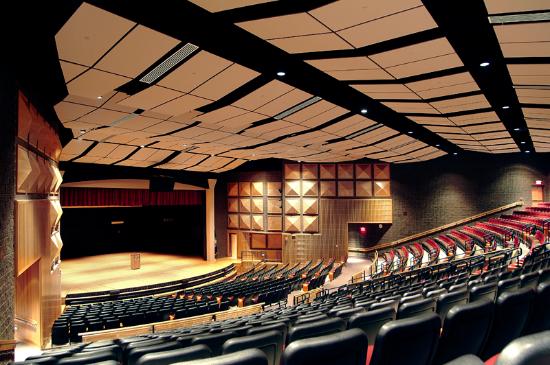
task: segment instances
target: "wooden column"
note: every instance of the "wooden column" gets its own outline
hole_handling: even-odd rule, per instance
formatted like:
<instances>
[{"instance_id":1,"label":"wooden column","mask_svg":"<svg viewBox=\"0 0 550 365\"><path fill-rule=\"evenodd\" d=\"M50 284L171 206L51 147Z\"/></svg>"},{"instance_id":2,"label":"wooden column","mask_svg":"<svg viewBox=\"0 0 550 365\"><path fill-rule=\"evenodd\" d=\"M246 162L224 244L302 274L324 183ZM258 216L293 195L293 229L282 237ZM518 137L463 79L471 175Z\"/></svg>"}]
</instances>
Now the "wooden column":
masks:
<instances>
[{"instance_id":1,"label":"wooden column","mask_svg":"<svg viewBox=\"0 0 550 365\"><path fill-rule=\"evenodd\" d=\"M206 200L205 204L206 218L206 259L210 262L215 261L215 244L216 246L215 237L215 200L214 196L215 192L216 179L208 179L209 188L206 191Z\"/></svg>"},{"instance_id":2,"label":"wooden column","mask_svg":"<svg viewBox=\"0 0 550 365\"><path fill-rule=\"evenodd\" d=\"M17 92L13 69L7 66L5 62L1 62L0 73L0 195L0 364L6 364L13 359L15 342L14 337L15 269L14 240L14 215L15 183L17 116Z\"/></svg>"}]
</instances>

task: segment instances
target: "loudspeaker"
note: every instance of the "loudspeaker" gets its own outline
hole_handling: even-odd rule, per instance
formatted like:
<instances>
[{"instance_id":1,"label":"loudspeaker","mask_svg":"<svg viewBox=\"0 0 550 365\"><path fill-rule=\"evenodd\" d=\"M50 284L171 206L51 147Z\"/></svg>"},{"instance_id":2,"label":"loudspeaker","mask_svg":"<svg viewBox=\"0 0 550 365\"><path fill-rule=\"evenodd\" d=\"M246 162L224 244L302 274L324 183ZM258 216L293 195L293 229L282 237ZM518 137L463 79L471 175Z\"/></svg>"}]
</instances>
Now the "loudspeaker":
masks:
<instances>
[{"instance_id":1,"label":"loudspeaker","mask_svg":"<svg viewBox=\"0 0 550 365\"><path fill-rule=\"evenodd\" d=\"M150 179L149 191L154 192L169 192L173 191L175 182L173 178L167 177L155 177Z\"/></svg>"}]
</instances>

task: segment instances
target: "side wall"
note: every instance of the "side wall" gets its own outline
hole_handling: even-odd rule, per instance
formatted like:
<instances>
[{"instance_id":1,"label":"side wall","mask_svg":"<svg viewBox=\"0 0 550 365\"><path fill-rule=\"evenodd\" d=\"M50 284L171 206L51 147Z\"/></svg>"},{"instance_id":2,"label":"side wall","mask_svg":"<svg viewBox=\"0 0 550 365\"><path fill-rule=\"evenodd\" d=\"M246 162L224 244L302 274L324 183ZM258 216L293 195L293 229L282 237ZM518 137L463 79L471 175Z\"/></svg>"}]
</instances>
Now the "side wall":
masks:
<instances>
[{"instance_id":1,"label":"side wall","mask_svg":"<svg viewBox=\"0 0 550 365\"><path fill-rule=\"evenodd\" d=\"M460 157L449 156L422 163L397 165L392 165L393 224L379 242L383 243L390 242L406 236L424 231L523 199L527 205L531 203L531 188L537 178L545 182L545 200L550 200L550 154L522 155L487 155L477 154Z\"/></svg>"}]
</instances>

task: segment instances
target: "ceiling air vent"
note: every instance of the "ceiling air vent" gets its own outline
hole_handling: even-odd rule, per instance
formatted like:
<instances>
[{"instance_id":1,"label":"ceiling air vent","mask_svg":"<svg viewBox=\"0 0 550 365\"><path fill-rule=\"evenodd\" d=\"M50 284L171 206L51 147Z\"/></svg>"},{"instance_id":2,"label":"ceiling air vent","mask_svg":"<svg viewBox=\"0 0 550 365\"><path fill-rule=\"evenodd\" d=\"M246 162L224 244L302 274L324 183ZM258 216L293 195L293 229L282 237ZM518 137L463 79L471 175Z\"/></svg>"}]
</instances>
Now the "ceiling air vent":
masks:
<instances>
[{"instance_id":1,"label":"ceiling air vent","mask_svg":"<svg viewBox=\"0 0 550 365\"><path fill-rule=\"evenodd\" d=\"M193 53L199 48L195 45L188 43L182 47L141 78L140 81L144 83L150 84L156 80Z\"/></svg>"},{"instance_id":2,"label":"ceiling air vent","mask_svg":"<svg viewBox=\"0 0 550 365\"><path fill-rule=\"evenodd\" d=\"M278 120L282 119L303 109L321 100L322 100L322 98L317 96L315 96L293 107L274 116L274 119Z\"/></svg>"}]
</instances>

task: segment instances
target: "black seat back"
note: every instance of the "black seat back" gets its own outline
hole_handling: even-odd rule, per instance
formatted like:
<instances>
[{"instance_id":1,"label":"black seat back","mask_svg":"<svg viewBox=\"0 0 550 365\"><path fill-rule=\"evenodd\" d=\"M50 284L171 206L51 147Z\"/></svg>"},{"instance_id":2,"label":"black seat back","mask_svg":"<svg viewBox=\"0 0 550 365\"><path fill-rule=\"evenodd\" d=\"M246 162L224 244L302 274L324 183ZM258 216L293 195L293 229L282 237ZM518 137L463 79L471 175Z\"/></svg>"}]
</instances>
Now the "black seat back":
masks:
<instances>
[{"instance_id":1,"label":"black seat back","mask_svg":"<svg viewBox=\"0 0 550 365\"><path fill-rule=\"evenodd\" d=\"M117 354L112 351L107 350L103 351L80 353L74 354L73 356L60 359L57 364L71 364L75 365L86 364L94 364L101 361L113 360L117 361Z\"/></svg>"},{"instance_id":2,"label":"black seat back","mask_svg":"<svg viewBox=\"0 0 550 365\"><path fill-rule=\"evenodd\" d=\"M478 357L474 355L468 354L470 355L464 355L449 362L445 363L445 365L484 365L484 362Z\"/></svg>"},{"instance_id":3,"label":"black seat back","mask_svg":"<svg viewBox=\"0 0 550 365\"><path fill-rule=\"evenodd\" d=\"M505 347L499 355L497 362L497 365L543 365L550 364L550 330L522 337L513 341Z\"/></svg>"},{"instance_id":4,"label":"black seat back","mask_svg":"<svg viewBox=\"0 0 550 365\"><path fill-rule=\"evenodd\" d=\"M536 295L533 301L530 315L524 330L524 334L531 334L537 332L546 331L550 330L550 310L548 310L550 301L550 281L546 281L538 285L536 289Z\"/></svg>"},{"instance_id":5,"label":"black seat back","mask_svg":"<svg viewBox=\"0 0 550 365\"><path fill-rule=\"evenodd\" d=\"M538 272L534 272L532 273L524 274L520 276L521 283L521 287L530 287L528 288L536 289L536 288L538 284L539 276Z\"/></svg>"},{"instance_id":6,"label":"black seat back","mask_svg":"<svg viewBox=\"0 0 550 365\"><path fill-rule=\"evenodd\" d=\"M214 357L222 354L222 346L224 342L231 338L236 337L234 332L223 332L221 333L211 334L205 335L201 335L194 338L191 342L192 345L204 344L208 346L212 352Z\"/></svg>"},{"instance_id":7,"label":"black seat back","mask_svg":"<svg viewBox=\"0 0 550 365\"><path fill-rule=\"evenodd\" d=\"M211 350L205 345L197 345L189 347L171 350L152 353L141 356L137 361L135 365L169 365L177 362L188 361L198 359L206 359L212 356Z\"/></svg>"},{"instance_id":8,"label":"black seat back","mask_svg":"<svg viewBox=\"0 0 550 365\"><path fill-rule=\"evenodd\" d=\"M400 319L407 318L429 313L433 313L435 310L436 303L434 298L428 298L424 299L411 302L402 303L397 313L397 318Z\"/></svg>"},{"instance_id":9,"label":"black seat back","mask_svg":"<svg viewBox=\"0 0 550 365\"><path fill-rule=\"evenodd\" d=\"M341 319L337 318L331 318L312 323L307 323L299 325L294 326L290 329L288 334L287 343L290 343L296 340L312 337L320 336L330 334L344 330L345 330L346 326L346 322Z\"/></svg>"},{"instance_id":10,"label":"black seat back","mask_svg":"<svg viewBox=\"0 0 550 365\"><path fill-rule=\"evenodd\" d=\"M265 354L268 360L268 365L279 365L283 350L284 349L285 339L282 332L276 330L272 330L242 337L237 337L227 340L223 345L223 354L226 354L252 348L256 348L262 350Z\"/></svg>"},{"instance_id":11,"label":"black seat back","mask_svg":"<svg viewBox=\"0 0 550 365\"><path fill-rule=\"evenodd\" d=\"M534 292L529 288L524 288L511 292L506 292L500 295L497 299L493 324L481 357L485 361L502 350L505 345L516 338L520 336L525 325L530 311L530 307Z\"/></svg>"},{"instance_id":12,"label":"black seat back","mask_svg":"<svg viewBox=\"0 0 550 365\"><path fill-rule=\"evenodd\" d=\"M412 365L423 365L430 364L435 352L440 331L441 322L439 317L434 313L404 319L392 321L383 325L377 335L370 365L399 365L403 364Z\"/></svg>"},{"instance_id":13,"label":"black seat back","mask_svg":"<svg viewBox=\"0 0 550 365\"><path fill-rule=\"evenodd\" d=\"M443 322L446 315L449 310L456 305L460 304L464 304L468 302L468 291L464 289L444 294L442 294L437 298L436 305L436 311L440 317Z\"/></svg>"},{"instance_id":14,"label":"black seat back","mask_svg":"<svg viewBox=\"0 0 550 365\"><path fill-rule=\"evenodd\" d=\"M279 331L283 334L283 338L287 339L286 338L288 333L288 328L287 324L283 323L272 323L274 324L263 325L249 329L247 332L247 335L251 335L268 331L275 330Z\"/></svg>"},{"instance_id":15,"label":"black seat back","mask_svg":"<svg viewBox=\"0 0 550 365\"><path fill-rule=\"evenodd\" d=\"M450 309L445 319L442 332L433 365L443 364L453 359L466 354L472 354L479 355L485 342L490 329L494 313L494 303L486 299L470 303L457 305Z\"/></svg>"},{"instance_id":16,"label":"black seat back","mask_svg":"<svg viewBox=\"0 0 550 365\"><path fill-rule=\"evenodd\" d=\"M349 318L348 323L348 329L358 328L364 331L368 338L369 344L373 345L377 334L380 328L386 323L395 319L396 315L395 311L391 308L383 308L374 310L363 313L358 313Z\"/></svg>"},{"instance_id":17,"label":"black seat back","mask_svg":"<svg viewBox=\"0 0 550 365\"><path fill-rule=\"evenodd\" d=\"M498 283L497 295L499 295L505 292L517 290L520 286L520 279L519 277L515 277L510 279L500 280Z\"/></svg>"},{"instance_id":18,"label":"black seat back","mask_svg":"<svg viewBox=\"0 0 550 365\"><path fill-rule=\"evenodd\" d=\"M176 365L268 365L267 359L265 355L261 350L255 349L248 349L241 351L237 352L223 355L206 359L182 362L173 364Z\"/></svg>"},{"instance_id":19,"label":"black seat back","mask_svg":"<svg viewBox=\"0 0 550 365\"><path fill-rule=\"evenodd\" d=\"M472 302L481 299L485 298L490 300L495 301L496 296L497 292L497 287L496 283L488 283L490 284L478 285L471 288L470 291L469 301Z\"/></svg>"},{"instance_id":20,"label":"black seat back","mask_svg":"<svg viewBox=\"0 0 550 365\"><path fill-rule=\"evenodd\" d=\"M325 314L318 314L314 316L304 316L299 318L295 321L294 325L297 325L306 323L310 323L320 321L328 318L329 317Z\"/></svg>"},{"instance_id":21,"label":"black seat back","mask_svg":"<svg viewBox=\"0 0 550 365\"><path fill-rule=\"evenodd\" d=\"M336 313L336 317L340 318L346 321L347 322L352 315L365 312L365 309L361 307L355 307L357 308L352 308L348 309L340 310Z\"/></svg>"},{"instance_id":22,"label":"black seat back","mask_svg":"<svg viewBox=\"0 0 550 365\"><path fill-rule=\"evenodd\" d=\"M171 350L181 348L181 344L175 341L170 341L172 342L167 342L154 345L137 347L132 349L127 353L126 360L126 365L135 365L138 359L146 354L158 352Z\"/></svg>"},{"instance_id":23,"label":"black seat back","mask_svg":"<svg viewBox=\"0 0 550 365\"><path fill-rule=\"evenodd\" d=\"M368 345L368 340L365 334L361 330L356 328L328 335L294 341L286 349L283 356L285 365L321 364L326 365L365 365Z\"/></svg>"}]
</instances>

